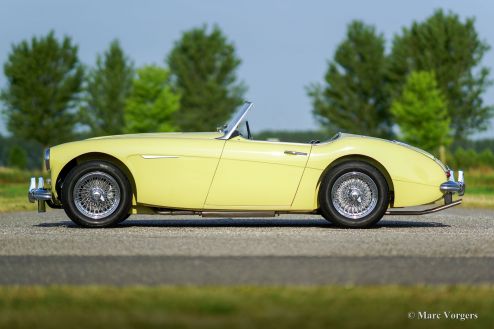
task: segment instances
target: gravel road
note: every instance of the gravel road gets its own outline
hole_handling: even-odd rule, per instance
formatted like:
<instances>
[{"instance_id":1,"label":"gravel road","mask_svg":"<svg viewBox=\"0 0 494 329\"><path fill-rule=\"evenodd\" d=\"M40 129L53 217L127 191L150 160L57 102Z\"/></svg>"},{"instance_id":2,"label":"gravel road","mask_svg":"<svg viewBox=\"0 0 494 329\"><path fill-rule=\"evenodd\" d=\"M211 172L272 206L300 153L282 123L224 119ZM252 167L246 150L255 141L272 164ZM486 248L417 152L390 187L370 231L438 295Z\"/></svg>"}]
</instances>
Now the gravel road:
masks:
<instances>
[{"instance_id":1,"label":"gravel road","mask_svg":"<svg viewBox=\"0 0 494 329\"><path fill-rule=\"evenodd\" d=\"M83 229L74 225L62 211L50 211L42 215L32 212L0 214L0 284L321 284L393 284L494 283L494 210L484 210L456 208L442 212L420 217L387 216L375 228L363 230L337 229L319 216L290 215L269 219L205 219L197 217L132 216L118 227L109 229Z\"/></svg>"}]
</instances>

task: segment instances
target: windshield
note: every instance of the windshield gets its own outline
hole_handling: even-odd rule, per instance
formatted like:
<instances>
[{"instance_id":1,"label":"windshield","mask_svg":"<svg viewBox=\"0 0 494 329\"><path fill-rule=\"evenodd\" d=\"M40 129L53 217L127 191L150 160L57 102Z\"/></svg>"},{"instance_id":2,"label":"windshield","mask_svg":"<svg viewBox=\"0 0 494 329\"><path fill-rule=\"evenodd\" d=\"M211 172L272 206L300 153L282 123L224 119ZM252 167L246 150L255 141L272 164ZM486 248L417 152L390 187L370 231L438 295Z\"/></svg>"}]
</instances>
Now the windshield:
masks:
<instances>
[{"instance_id":1,"label":"windshield","mask_svg":"<svg viewBox=\"0 0 494 329\"><path fill-rule=\"evenodd\" d=\"M220 130L224 135L219 139L229 139L234 131L236 130L239 125L245 117L252 106L254 104L250 102L245 102L234 114L229 122L224 129Z\"/></svg>"}]
</instances>

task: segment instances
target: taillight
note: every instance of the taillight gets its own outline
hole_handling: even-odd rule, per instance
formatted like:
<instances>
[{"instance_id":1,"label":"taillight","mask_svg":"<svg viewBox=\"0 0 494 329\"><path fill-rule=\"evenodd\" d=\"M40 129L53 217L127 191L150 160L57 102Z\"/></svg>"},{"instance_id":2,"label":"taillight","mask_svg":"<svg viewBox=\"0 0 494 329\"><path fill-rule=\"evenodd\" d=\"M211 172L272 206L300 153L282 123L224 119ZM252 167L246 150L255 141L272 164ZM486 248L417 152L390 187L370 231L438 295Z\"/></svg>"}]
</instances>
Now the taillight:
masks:
<instances>
[{"instance_id":1,"label":"taillight","mask_svg":"<svg viewBox=\"0 0 494 329\"><path fill-rule=\"evenodd\" d=\"M446 173L446 177L448 180L451 176L451 173L449 170L444 173Z\"/></svg>"}]
</instances>

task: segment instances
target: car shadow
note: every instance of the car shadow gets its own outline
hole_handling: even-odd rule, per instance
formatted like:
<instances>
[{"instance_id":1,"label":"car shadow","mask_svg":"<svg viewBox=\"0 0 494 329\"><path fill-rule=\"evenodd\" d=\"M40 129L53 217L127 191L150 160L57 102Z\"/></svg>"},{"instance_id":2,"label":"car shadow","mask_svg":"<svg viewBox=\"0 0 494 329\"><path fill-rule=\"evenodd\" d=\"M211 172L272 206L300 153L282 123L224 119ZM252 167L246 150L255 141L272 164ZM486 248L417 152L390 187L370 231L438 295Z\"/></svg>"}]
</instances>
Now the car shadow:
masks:
<instances>
[{"instance_id":1,"label":"car shadow","mask_svg":"<svg viewBox=\"0 0 494 329\"><path fill-rule=\"evenodd\" d=\"M121 229L131 227L182 227L186 228L229 227L244 227L249 228L272 227L302 227L323 228L342 229L330 223L323 219L229 219L231 218L213 219L158 219L154 220L144 219L130 219L123 222L111 229ZM443 227L450 227L446 224L437 222L419 221L387 220L381 220L378 224L367 229L400 228L420 228ZM34 225L38 227L54 227L81 228L70 221L62 221L60 222L41 223Z\"/></svg>"}]
</instances>

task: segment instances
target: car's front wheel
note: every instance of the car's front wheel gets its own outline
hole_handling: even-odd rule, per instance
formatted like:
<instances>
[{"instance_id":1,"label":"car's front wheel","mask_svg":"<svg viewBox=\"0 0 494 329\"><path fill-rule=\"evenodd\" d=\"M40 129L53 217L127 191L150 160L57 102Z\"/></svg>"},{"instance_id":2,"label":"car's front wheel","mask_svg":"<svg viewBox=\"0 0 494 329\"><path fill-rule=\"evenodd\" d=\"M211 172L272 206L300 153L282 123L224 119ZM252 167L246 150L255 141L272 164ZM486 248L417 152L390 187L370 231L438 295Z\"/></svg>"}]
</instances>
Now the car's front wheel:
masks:
<instances>
[{"instance_id":1,"label":"car's front wheel","mask_svg":"<svg viewBox=\"0 0 494 329\"><path fill-rule=\"evenodd\" d=\"M108 162L100 161L90 161L77 166L70 171L64 181L61 194L63 207L69 218L77 224L84 227L106 227L115 225L124 220L128 215L130 211L132 199L132 192L130 184L127 178L118 167Z\"/></svg>"},{"instance_id":2,"label":"car's front wheel","mask_svg":"<svg viewBox=\"0 0 494 329\"><path fill-rule=\"evenodd\" d=\"M380 172L374 167L364 162L355 161L340 164L333 168L327 173L322 182L319 193L320 212L327 220L332 222L339 226L354 228L365 228L371 226L379 221L383 216L386 211L389 204L389 189L386 180Z\"/></svg>"}]
</instances>

